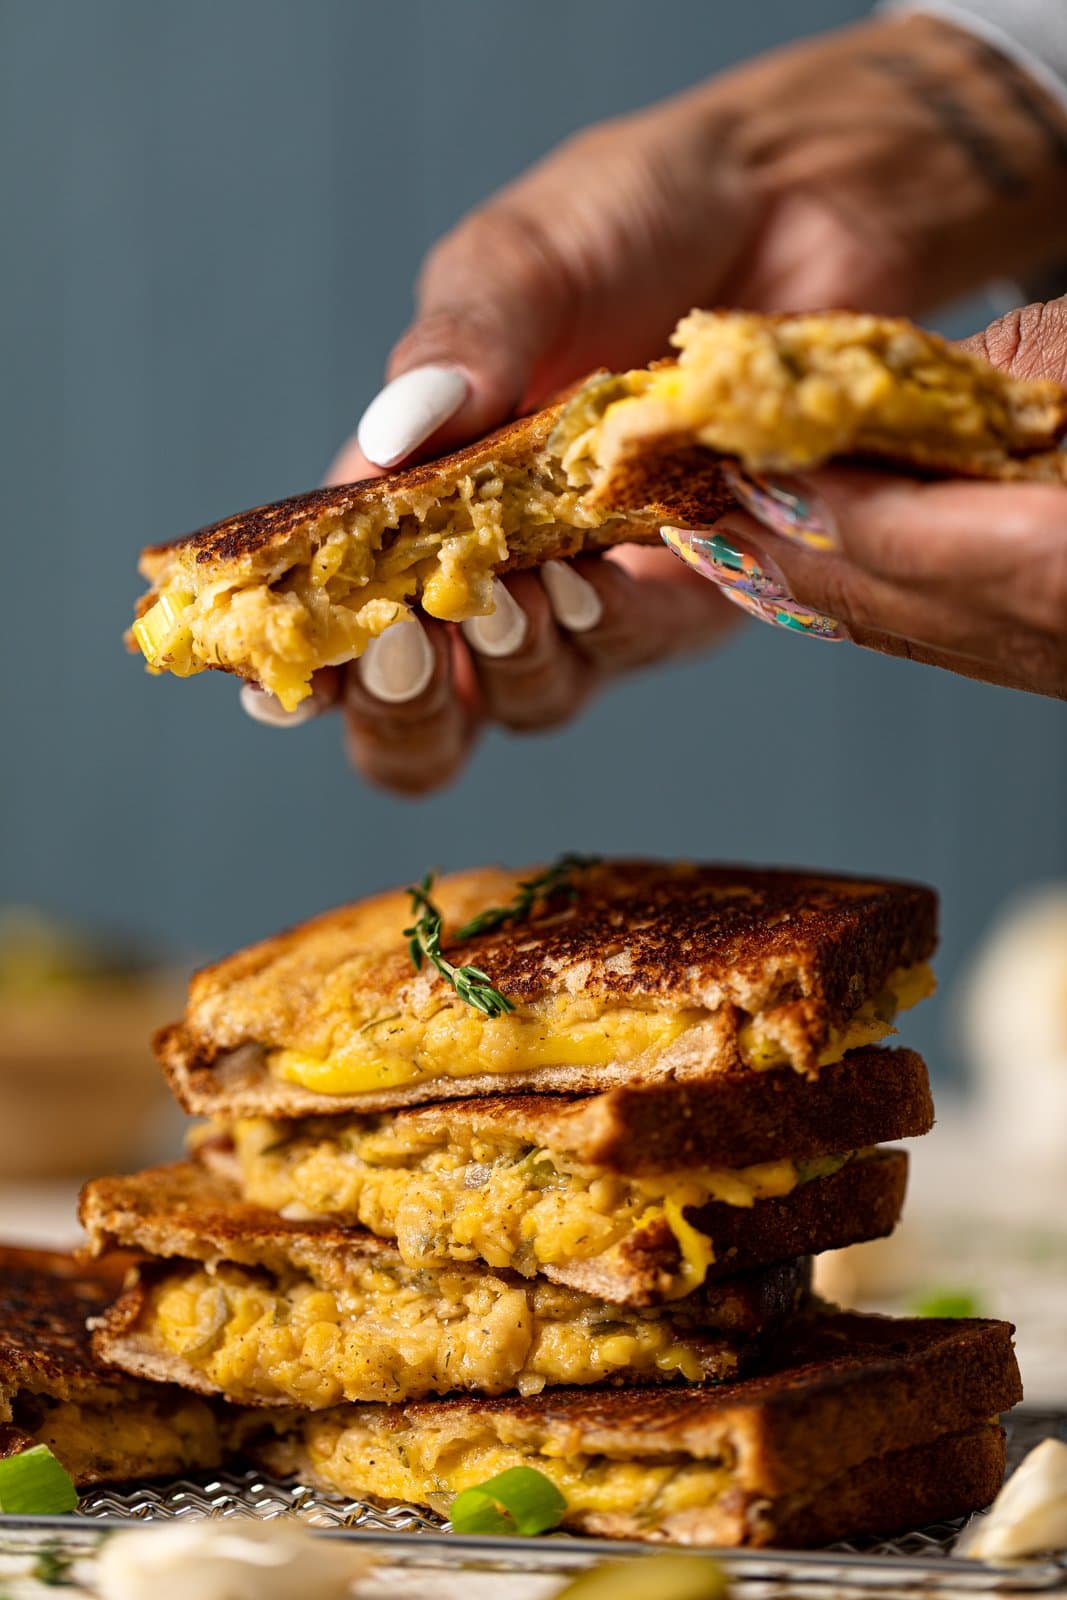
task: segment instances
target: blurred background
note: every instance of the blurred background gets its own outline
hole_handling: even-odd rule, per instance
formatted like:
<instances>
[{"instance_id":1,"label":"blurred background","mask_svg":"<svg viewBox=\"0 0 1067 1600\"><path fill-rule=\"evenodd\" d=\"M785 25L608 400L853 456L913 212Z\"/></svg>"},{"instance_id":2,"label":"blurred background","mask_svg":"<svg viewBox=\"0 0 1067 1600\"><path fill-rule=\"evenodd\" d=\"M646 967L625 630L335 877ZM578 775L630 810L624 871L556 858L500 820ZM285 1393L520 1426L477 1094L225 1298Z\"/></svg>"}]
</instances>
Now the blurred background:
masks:
<instances>
[{"instance_id":1,"label":"blurred background","mask_svg":"<svg viewBox=\"0 0 1067 1600\"><path fill-rule=\"evenodd\" d=\"M121 644L136 593L138 547L314 484L378 385L387 349L409 316L411 281L424 250L461 212L578 126L665 95L778 42L866 15L862 0L767 0L748 6L683 0L549 0L523 7L486 0L194 0L148 7L136 0L4 0L0 7L0 200L8 242L1 265L6 531L4 628L0 629L0 900L115 936L134 962L160 959L174 972L336 902L420 873L494 858L519 863L568 849L714 856L902 875L934 882L944 897L943 995L1004 903L1029 885L1067 876L1067 746L1061 705L753 626L717 657L653 673L609 694L571 730L532 740L491 737L451 791L416 804L369 790L347 770L331 719L283 736L246 719L231 679L151 680ZM943 997L906 1024L943 1083L962 1072ZM1012 303L1011 285L945 312L937 326L963 335ZM87 1077L86 1094L105 1104L104 1078Z\"/></svg>"}]
</instances>

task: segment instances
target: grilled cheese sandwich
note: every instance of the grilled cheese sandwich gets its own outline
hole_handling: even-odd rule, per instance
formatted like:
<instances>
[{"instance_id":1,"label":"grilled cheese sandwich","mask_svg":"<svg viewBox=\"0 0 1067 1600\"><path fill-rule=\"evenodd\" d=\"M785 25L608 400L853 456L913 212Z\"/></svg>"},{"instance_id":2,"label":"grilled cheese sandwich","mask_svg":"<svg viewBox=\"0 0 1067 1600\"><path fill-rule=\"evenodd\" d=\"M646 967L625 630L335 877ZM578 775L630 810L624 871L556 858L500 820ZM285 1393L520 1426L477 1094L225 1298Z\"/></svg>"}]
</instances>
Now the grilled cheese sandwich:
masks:
<instances>
[{"instance_id":1,"label":"grilled cheese sandwich","mask_svg":"<svg viewBox=\"0 0 1067 1600\"><path fill-rule=\"evenodd\" d=\"M367 1130L352 1122L335 1131L325 1119L309 1131L271 1122L239 1122L231 1129L235 1162L246 1198L291 1217L345 1217L397 1242L401 1257L412 1266L479 1260L529 1276L601 1258L618 1259L618 1246L664 1218L678 1247L668 1299L687 1294L702 1283L715 1258L715 1241L686 1220L685 1211L699 1211L711 1202L747 1209L767 1198L787 1196L799 1185L837 1173L856 1153L827 1154L801 1162L779 1159L742 1168L625 1174L583 1163L561 1153L531 1146L505 1130L465 1129L454 1119L446 1129L409 1118L383 1118Z\"/></svg>"},{"instance_id":2,"label":"grilled cheese sandwich","mask_svg":"<svg viewBox=\"0 0 1067 1600\"><path fill-rule=\"evenodd\" d=\"M64 1254L0 1245L0 1455L16 1454L39 1443L49 1447L78 1486L137 1477L147 1478L218 1466L227 1454L227 1420L220 1409L172 1385L141 1383L110 1367L93 1354L86 1319L102 1314L121 1287L128 1261L110 1260L87 1266Z\"/></svg>"},{"instance_id":3,"label":"grilled cheese sandwich","mask_svg":"<svg viewBox=\"0 0 1067 1600\"><path fill-rule=\"evenodd\" d=\"M807 1296L808 1265L797 1259L749 1277L707 1287L671 1307L625 1308L557 1284L463 1263L420 1269L405 1266L394 1246L360 1230L283 1218L242 1200L232 1183L189 1163L91 1183L84 1192L80 1213L95 1251L121 1244L158 1258L128 1287L96 1331L97 1353L134 1375L168 1377L189 1387L249 1405L327 1407L342 1401L390 1401L460 1390L535 1393L546 1385L591 1385L639 1376L646 1382L701 1382L733 1375L763 1334Z\"/></svg>"},{"instance_id":4,"label":"grilled cheese sandwich","mask_svg":"<svg viewBox=\"0 0 1067 1600\"><path fill-rule=\"evenodd\" d=\"M864 1532L889 1532L967 1513L992 1499L1003 1473L1003 1432L989 1419L1016 1402L1021 1391L1007 1323L894 1319L832 1313L801 1320L781 1338L758 1376L736 1383L689 1391L551 1392L537 1398L455 1399L404 1406L342 1407L307 1418L283 1418L256 1449L274 1470L296 1472L348 1497L421 1503L446 1514L455 1494L508 1468L530 1465L550 1479L566 1498L565 1527L611 1537L725 1545L813 1545Z\"/></svg>"},{"instance_id":5,"label":"grilled cheese sandwich","mask_svg":"<svg viewBox=\"0 0 1067 1600\"><path fill-rule=\"evenodd\" d=\"M141 570L151 583L128 639L154 671L186 676L210 667L235 673L271 692L290 710L308 695L315 670L355 659L387 628L409 616L413 605L451 622L490 612L494 575L626 541L656 541L661 525L709 526L733 501L720 467L720 455L740 457L749 467L808 467L832 455L874 454L907 465L989 476L1064 479L1055 443L1067 419L1067 392L1052 382L1015 379L905 321L837 311L778 318L751 313L695 311L681 323L674 337L681 359L622 374L598 374L574 396L431 464L257 508L142 554Z\"/></svg>"},{"instance_id":6,"label":"grilled cheese sandwich","mask_svg":"<svg viewBox=\"0 0 1067 1600\"><path fill-rule=\"evenodd\" d=\"M526 918L457 940L455 930L488 906L508 905L523 875L489 869L452 875L435 885L448 958L484 970L512 1009L487 1018L428 966L415 970L403 931L411 913L400 891L341 908L197 973L184 1019L158 1035L157 1049L179 1097L188 1110L242 1117L376 1109L507 1089L588 1090L629 1081L690 1081L728 1070L770 1071L786 1064L809 1076L893 1032L895 1016L933 990L934 897L916 886L692 864L618 861L585 866L575 873L572 894L537 904Z\"/></svg>"}]
</instances>

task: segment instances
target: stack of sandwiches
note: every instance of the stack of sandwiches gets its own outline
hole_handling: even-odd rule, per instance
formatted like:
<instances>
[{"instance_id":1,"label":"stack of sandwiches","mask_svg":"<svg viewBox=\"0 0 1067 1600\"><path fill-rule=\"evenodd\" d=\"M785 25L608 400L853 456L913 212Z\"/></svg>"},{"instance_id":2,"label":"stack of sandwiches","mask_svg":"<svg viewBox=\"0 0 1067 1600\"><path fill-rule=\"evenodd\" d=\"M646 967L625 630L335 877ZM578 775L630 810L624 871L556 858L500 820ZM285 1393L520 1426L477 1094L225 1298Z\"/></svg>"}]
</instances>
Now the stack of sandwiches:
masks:
<instances>
[{"instance_id":1,"label":"stack of sandwiches","mask_svg":"<svg viewBox=\"0 0 1067 1600\"><path fill-rule=\"evenodd\" d=\"M92 1252L133 1251L139 1263L94 1323L94 1360L129 1382L206 1407L233 1447L350 1498L421 1503L446 1514L455 1495L513 1467L536 1468L564 1497L563 1525L609 1536L713 1544L809 1544L963 1515L993 1498L1004 1472L1003 1436L995 1417L1020 1397L1009 1325L981 1320L896 1320L836 1312L811 1296L811 1256L891 1232L903 1204L907 1156L882 1142L926 1133L934 1120L925 1065L913 1051L885 1046L898 1013L931 991L935 896L917 886L728 867L568 858L542 873L468 872L345 907L230 957L194 977L184 1018L158 1035L157 1050L178 1100L199 1118L185 1162L87 1185L81 1209Z\"/></svg>"}]
</instances>

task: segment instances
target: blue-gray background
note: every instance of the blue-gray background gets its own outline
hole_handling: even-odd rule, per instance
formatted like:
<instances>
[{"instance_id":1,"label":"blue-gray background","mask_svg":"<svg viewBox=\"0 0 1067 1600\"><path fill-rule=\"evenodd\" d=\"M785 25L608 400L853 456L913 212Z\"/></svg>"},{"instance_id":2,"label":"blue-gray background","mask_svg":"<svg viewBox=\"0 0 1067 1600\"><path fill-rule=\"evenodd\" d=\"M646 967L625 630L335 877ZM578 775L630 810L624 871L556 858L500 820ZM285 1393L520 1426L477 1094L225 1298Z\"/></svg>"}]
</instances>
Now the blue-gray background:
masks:
<instances>
[{"instance_id":1,"label":"blue-gray background","mask_svg":"<svg viewBox=\"0 0 1067 1600\"><path fill-rule=\"evenodd\" d=\"M119 643L137 589L137 547L312 484L376 387L386 350L410 312L410 284L422 251L461 211L578 125L658 97L776 42L865 14L850 0L538 0L290 0L6 0L0 7L2 494L5 551L0 639L0 897L143 933L178 951L210 956L331 903L439 865L528 860L569 848L750 858L910 875L936 882L945 900L944 974L950 977L998 905L1019 886L1067 869L1067 747L1061 706L753 627L718 658L655 673L615 690L569 731L530 741L491 737L454 789L416 805L367 790L344 766L332 720L286 735L255 726L238 712L235 684L214 674L185 683L147 678ZM908 1030L938 1060L943 1004ZM986 319L979 304L943 323L957 333Z\"/></svg>"}]
</instances>

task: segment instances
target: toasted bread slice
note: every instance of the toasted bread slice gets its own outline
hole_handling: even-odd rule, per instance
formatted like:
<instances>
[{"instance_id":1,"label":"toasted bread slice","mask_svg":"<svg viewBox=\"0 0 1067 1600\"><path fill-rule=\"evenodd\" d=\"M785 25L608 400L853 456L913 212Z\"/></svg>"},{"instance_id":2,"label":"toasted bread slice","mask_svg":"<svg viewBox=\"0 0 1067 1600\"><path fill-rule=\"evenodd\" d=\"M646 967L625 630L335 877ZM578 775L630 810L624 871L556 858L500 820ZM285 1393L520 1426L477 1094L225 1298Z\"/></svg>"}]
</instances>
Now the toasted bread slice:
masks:
<instances>
[{"instance_id":1,"label":"toasted bread slice","mask_svg":"<svg viewBox=\"0 0 1067 1600\"><path fill-rule=\"evenodd\" d=\"M351 659L415 605L453 622L491 611L493 575L625 541L657 541L661 526L706 527L732 503L717 453L740 456L749 466L807 467L836 454L877 456L913 468L986 476L1064 481L1065 463L1052 447L1067 421L1067 392L1052 382L1014 379L903 320L836 311L777 318L753 313L694 312L678 326L679 360L620 375L596 374L577 394L432 463L351 485L321 490L247 512L142 554L141 569L153 587L141 600L132 636L154 669L184 676L212 667L235 673L273 692L288 709L308 695L314 670Z\"/></svg>"},{"instance_id":2,"label":"toasted bread slice","mask_svg":"<svg viewBox=\"0 0 1067 1600\"><path fill-rule=\"evenodd\" d=\"M843 1233L884 1234L894 1224L903 1194L905 1163L896 1155L871 1157L874 1140L923 1135L934 1121L925 1066L913 1052L870 1049L824 1069L811 1085L788 1067L765 1073L728 1073L701 1085L612 1090L586 1099L525 1095L450 1102L361 1118L333 1116L294 1122L251 1120L197 1129L190 1140L199 1159L236 1181L244 1198L285 1214L333 1219L393 1239L409 1267L478 1260L530 1276L539 1273L621 1303L646 1304L683 1295L707 1274L732 1270L739 1250L745 1265L824 1249ZM728 1162L734 1134L743 1159Z\"/></svg>"},{"instance_id":3,"label":"toasted bread slice","mask_svg":"<svg viewBox=\"0 0 1067 1600\"><path fill-rule=\"evenodd\" d=\"M558 403L433 462L358 483L319 490L242 513L174 542L145 549L140 568L153 587L141 600L132 636L154 668L184 676L212 667L258 682L290 709L308 694L313 671L358 657L371 640L418 605L432 615L454 622L493 610L492 579L499 574L623 542L657 542L664 521L706 526L731 503L716 462L700 450L644 453L640 463L617 474L611 507L588 505L563 473L547 442L562 410Z\"/></svg>"},{"instance_id":4,"label":"toasted bread slice","mask_svg":"<svg viewBox=\"0 0 1067 1600\"><path fill-rule=\"evenodd\" d=\"M700 1314L710 1326L740 1330L736 1311L728 1312L735 1275L889 1234L900 1216L906 1187L907 1157L901 1150L874 1150L749 1208L717 1203L678 1212L652 1205L634 1218L609 1248L585 1254L579 1242L561 1260L541 1263L539 1276L618 1306L651 1307L700 1291ZM81 1216L97 1252L119 1244L156 1256L185 1256L210 1263L230 1261L283 1274L297 1270L333 1283L345 1271L379 1259L387 1271L406 1258L390 1240L332 1221L297 1221L243 1200L228 1172L203 1173L190 1164L178 1164L125 1178L94 1180L82 1193ZM441 1253L409 1262L409 1279L419 1282L418 1270L473 1260L473 1254L451 1256ZM497 1266L489 1278L506 1282L517 1268Z\"/></svg>"},{"instance_id":5,"label":"toasted bread slice","mask_svg":"<svg viewBox=\"0 0 1067 1600\"><path fill-rule=\"evenodd\" d=\"M680 352L678 363L592 381L569 402L552 439L573 482L593 485L592 500L609 502L620 476L638 470L644 453L701 445L754 471L814 468L833 457L870 458L923 471L1007 480L1067 481L1067 459L1055 448L1067 425L1067 389L1052 380L1013 378L980 358L904 320L842 310L773 317L751 312L695 310L679 324L672 341Z\"/></svg>"},{"instance_id":6,"label":"toasted bread slice","mask_svg":"<svg viewBox=\"0 0 1067 1600\"><path fill-rule=\"evenodd\" d=\"M740 1281L707 1286L668 1309L636 1311L606 1304L567 1287L465 1264L425 1272L405 1267L394 1246L363 1231L286 1219L243 1201L226 1180L187 1163L87 1185L81 1213L94 1250L123 1239L130 1247L173 1260L146 1270L97 1328L95 1348L101 1357L137 1375L168 1380L247 1404L327 1406L346 1400L400 1399L457 1390L537 1392L547 1384L617 1382L635 1375L652 1382L701 1381L734 1376L762 1336L807 1299L809 1263L796 1260Z\"/></svg>"},{"instance_id":7,"label":"toasted bread slice","mask_svg":"<svg viewBox=\"0 0 1067 1600\"><path fill-rule=\"evenodd\" d=\"M445 1511L453 1494L512 1466L533 1466L556 1483L569 1503L564 1525L611 1537L726 1545L816 1544L870 1532L890 1532L971 1511L992 1499L1002 1479L1004 1457L1002 1433L990 1420L1022 1396L1010 1324L979 1320L892 1319L835 1313L802 1321L783 1336L764 1373L738 1382L700 1390L603 1392L557 1391L537 1399L454 1399L406 1406L344 1407L306 1419L287 1418L259 1449L275 1470L295 1471L345 1495L417 1502Z\"/></svg>"},{"instance_id":8,"label":"toasted bread slice","mask_svg":"<svg viewBox=\"0 0 1067 1600\"><path fill-rule=\"evenodd\" d=\"M936 943L937 896L921 886L808 873L686 863L615 860L583 867L572 874L573 898L557 895L523 920L457 942L454 931L477 913L510 902L524 874L486 868L445 877L432 890L444 916L444 947L449 960L482 968L514 1009L492 1019L464 1002L428 964L415 971L404 934L412 916L406 892L399 890L339 908L206 968L193 978L184 1020L158 1034L155 1047L184 1108L209 1115L285 1117L377 1109L507 1090L592 1091L629 1083L692 1083L748 1067L764 1070L787 1063L808 1074L893 1031L893 1015L933 988L926 962Z\"/></svg>"},{"instance_id":9,"label":"toasted bread slice","mask_svg":"<svg viewBox=\"0 0 1067 1600\"><path fill-rule=\"evenodd\" d=\"M0 1245L0 1455L12 1455L41 1442L49 1446L78 1485L153 1477L220 1465L224 1456L224 1426L219 1409L174 1387L144 1384L106 1366L92 1348L86 1320L102 1314L121 1288L130 1258L102 1260L87 1267L68 1255Z\"/></svg>"}]
</instances>

